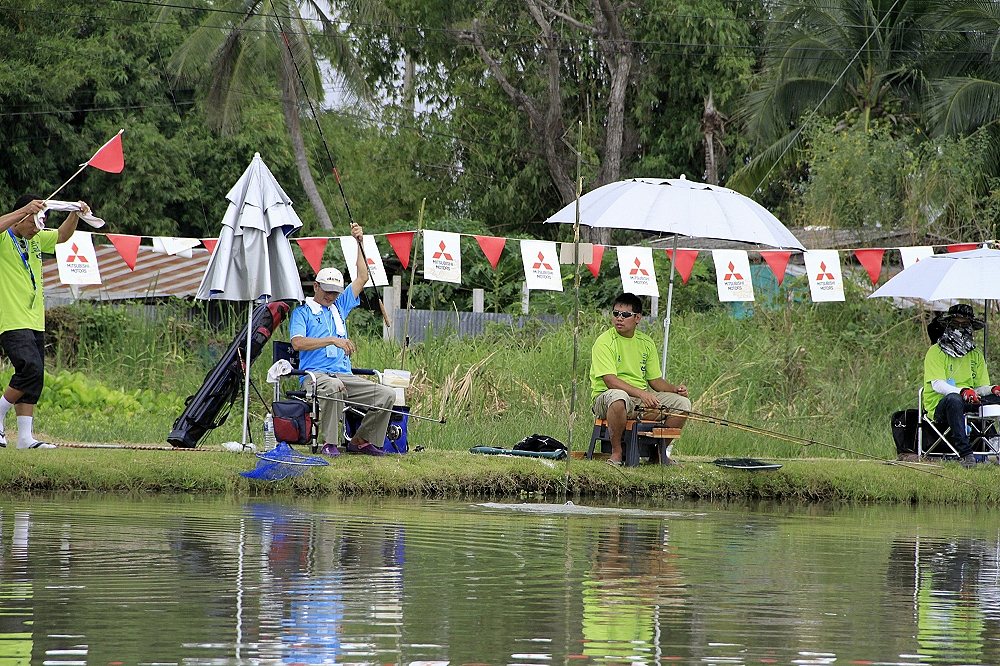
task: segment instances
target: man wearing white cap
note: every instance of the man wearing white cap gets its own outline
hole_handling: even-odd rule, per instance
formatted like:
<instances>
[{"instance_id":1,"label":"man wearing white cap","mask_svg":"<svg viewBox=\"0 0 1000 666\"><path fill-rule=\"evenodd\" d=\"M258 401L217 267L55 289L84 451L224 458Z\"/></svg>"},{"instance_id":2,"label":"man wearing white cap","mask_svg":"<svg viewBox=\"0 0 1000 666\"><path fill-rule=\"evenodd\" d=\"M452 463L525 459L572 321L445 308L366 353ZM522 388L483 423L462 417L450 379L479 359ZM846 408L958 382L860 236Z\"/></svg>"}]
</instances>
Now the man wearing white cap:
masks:
<instances>
[{"instance_id":1,"label":"man wearing white cap","mask_svg":"<svg viewBox=\"0 0 1000 666\"><path fill-rule=\"evenodd\" d=\"M299 369L315 372L317 386L313 388L311 378L304 379L308 391L316 391L321 403L320 428L325 440L321 453L333 457L340 455L337 439L345 399L353 403L375 407L367 411L358 429L347 446L347 452L379 456L384 455L383 446L396 393L390 388L353 375L350 357L356 350L356 346L348 337L345 323L349 313L360 303L359 297L369 277L368 267L363 252L358 251L356 276L345 291L343 274L335 268L327 267L317 273L314 284L314 295L293 311L290 320L291 345L299 354ZM361 244L364 231L358 224L351 224L351 235Z\"/></svg>"}]
</instances>

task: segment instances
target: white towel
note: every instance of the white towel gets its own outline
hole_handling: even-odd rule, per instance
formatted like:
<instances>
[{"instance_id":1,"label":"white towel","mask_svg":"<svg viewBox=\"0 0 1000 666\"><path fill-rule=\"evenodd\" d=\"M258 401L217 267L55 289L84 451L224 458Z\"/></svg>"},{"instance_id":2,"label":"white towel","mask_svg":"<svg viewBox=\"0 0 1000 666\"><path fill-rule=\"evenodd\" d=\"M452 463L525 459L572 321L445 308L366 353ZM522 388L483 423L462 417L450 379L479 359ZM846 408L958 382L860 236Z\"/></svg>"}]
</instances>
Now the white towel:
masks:
<instances>
[{"instance_id":1,"label":"white towel","mask_svg":"<svg viewBox=\"0 0 1000 666\"><path fill-rule=\"evenodd\" d=\"M93 212L85 214L81 212L83 208L82 202L71 202L55 200L46 200L44 207L40 212L35 215L35 222L39 229L44 229L44 218L49 210L53 210L63 212L77 212L80 219L87 223L93 228L100 228L105 225L105 221L97 216L93 215Z\"/></svg>"},{"instance_id":2,"label":"white towel","mask_svg":"<svg viewBox=\"0 0 1000 666\"><path fill-rule=\"evenodd\" d=\"M277 384L282 376L290 374L293 368L288 360L282 359L274 363L267 372L267 383L273 384Z\"/></svg>"}]
</instances>

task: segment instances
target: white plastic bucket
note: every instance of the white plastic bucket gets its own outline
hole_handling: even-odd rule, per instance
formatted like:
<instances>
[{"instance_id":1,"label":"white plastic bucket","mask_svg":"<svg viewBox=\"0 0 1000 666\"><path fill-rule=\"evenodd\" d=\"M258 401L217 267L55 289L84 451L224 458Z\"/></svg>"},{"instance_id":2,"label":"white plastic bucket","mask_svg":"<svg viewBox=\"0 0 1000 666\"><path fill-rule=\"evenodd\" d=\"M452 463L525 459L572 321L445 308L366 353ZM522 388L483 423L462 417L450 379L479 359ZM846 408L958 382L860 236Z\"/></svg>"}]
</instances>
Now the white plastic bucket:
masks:
<instances>
[{"instance_id":1,"label":"white plastic bucket","mask_svg":"<svg viewBox=\"0 0 1000 666\"><path fill-rule=\"evenodd\" d=\"M410 384L411 372L399 369L385 369L382 375L382 384L388 386L395 388L407 388Z\"/></svg>"}]
</instances>

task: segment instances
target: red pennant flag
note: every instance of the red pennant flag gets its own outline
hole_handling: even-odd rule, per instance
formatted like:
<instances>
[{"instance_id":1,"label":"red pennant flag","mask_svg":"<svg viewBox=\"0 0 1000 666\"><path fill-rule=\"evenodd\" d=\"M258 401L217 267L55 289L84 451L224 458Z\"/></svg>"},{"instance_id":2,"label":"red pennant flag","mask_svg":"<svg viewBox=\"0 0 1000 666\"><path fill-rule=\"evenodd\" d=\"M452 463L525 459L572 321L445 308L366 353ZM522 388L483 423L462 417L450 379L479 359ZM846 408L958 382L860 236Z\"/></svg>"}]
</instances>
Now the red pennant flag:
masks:
<instances>
[{"instance_id":1,"label":"red pennant flag","mask_svg":"<svg viewBox=\"0 0 1000 666\"><path fill-rule=\"evenodd\" d=\"M141 236L111 234L107 234L107 238L111 241L121 257L130 270L134 271L136 263L138 250L141 240Z\"/></svg>"},{"instance_id":2,"label":"red pennant flag","mask_svg":"<svg viewBox=\"0 0 1000 666\"><path fill-rule=\"evenodd\" d=\"M698 254L698 250L677 250L677 260L675 265L677 272L682 276L682 283L686 285L692 272L694 264ZM673 250L667 249L666 253L669 259L673 262Z\"/></svg>"},{"instance_id":3,"label":"red pennant flag","mask_svg":"<svg viewBox=\"0 0 1000 666\"><path fill-rule=\"evenodd\" d=\"M120 130L117 134L100 148L90 159L86 164L100 170L112 173L120 173L124 167L124 160L121 136L124 130Z\"/></svg>"},{"instance_id":4,"label":"red pennant flag","mask_svg":"<svg viewBox=\"0 0 1000 666\"><path fill-rule=\"evenodd\" d=\"M209 250L210 254L213 253L216 246L218 242L218 238L211 238L209 239L202 239L203 245Z\"/></svg>"},{"instance_id":5,"label":"red pennant flag","mask_svg":"<svg viewBox=\"0 0 1000 666\"><path fill-rule=\"evenodd\" d=\"M320 271L322 266L322 258L329 239L325 237L317 238L300 238L296 240L307 261L316 274Z\"/></svg>"},{"instance_id":6,"label":"red pennant flag","mask_svg":"<svg viewBox=\"0 0 1000 666\"><path fill-rule=\"evenodd\" d=\"M506 239L501 237L481 236L474 236L481 249L493 268L496 269L501 255L504 248Z\"/></svg>"},{"instance_id":7,"label":"red pennant flag","mask_svg":"<svg viewBox=\"0 0 1000 666\"><path fill-rule=\"evenodd\" d=\"M586 265L594 277L597 278L599 273L605 249L603 245L594 244L593 247L592 262Z\"/></svg>"},{"instance_id":8,"label":"red pennant flag","mask_svg":"<svg viewBox=\"0 0 1000 666\"><path fill-rule=\"evenodd\" d=\"M782 283L784 278L787 265L791 255L791 251L761 251L760 254L771 269L777 280L779 287Z\"/></svg>"},{"instance_id":9,"label":"red pennant flag","mask_svg":"<svg viewBox=\"0 0 1000 666\"><path fill-rule=\"evenodd\" d=\"M414 232L398 232L387 234L387 238L396 255L400 261L403 269L408 268L414 235Z\"/></svg>"},{"instance_id":10,"label":"red pennant flag","mask_svg":"<svg viewBox=\"0 0 1000 666\"><path fill-rule=\"evenodd\" d=\"M960 244L956 244L948 245L946 249L948 253L967 251L976 249L980 246L976 243L962 243Z\"/></svg>"},{"instance_id":11,"label":"red pennant flag","mask_svg":"<svg viewBox=\"0 0 1000 666\"><path fill-rule=\"evenodd\" d=\"M877 283L882 270L883 258L885 249L859 249L854 251L855 256L859 262L866 270L870 278L873 285Z\"/></svg>"}]
</instances>

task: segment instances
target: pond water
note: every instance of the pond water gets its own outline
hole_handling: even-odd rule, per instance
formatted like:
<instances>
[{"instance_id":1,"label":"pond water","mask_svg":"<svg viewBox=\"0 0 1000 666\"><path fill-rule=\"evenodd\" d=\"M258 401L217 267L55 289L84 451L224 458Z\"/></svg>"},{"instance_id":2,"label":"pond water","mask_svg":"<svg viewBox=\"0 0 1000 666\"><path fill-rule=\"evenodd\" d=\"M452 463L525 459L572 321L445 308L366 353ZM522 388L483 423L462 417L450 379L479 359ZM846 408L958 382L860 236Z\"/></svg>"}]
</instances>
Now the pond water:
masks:
<instances>
[{"instance_id":1,"label":"pond water","mask_svg":"<svg viewBox=\"0 0 1000 666\"><path fill-rule=\"evenodd\" d=\"M0 520L0 664L213 664L304 663L429 664L678 663L719 664L1000 664L1000 523L991 511L964 508L808 507L677 504L614 507L395 500L252 501L58 496L5 498Z\"/></svg>"}]
</instances>

